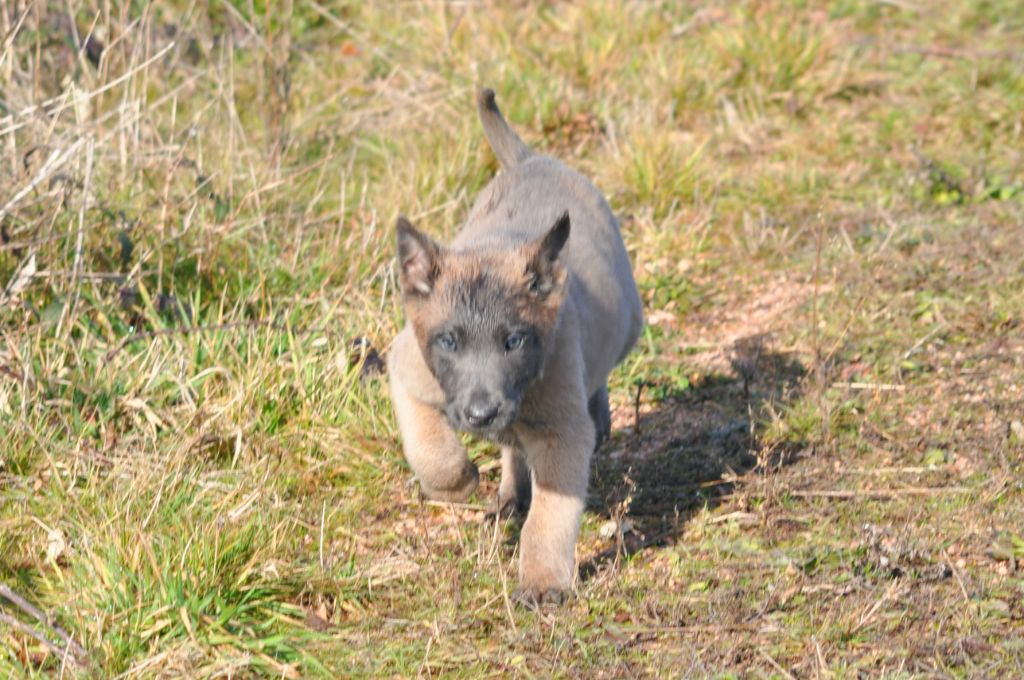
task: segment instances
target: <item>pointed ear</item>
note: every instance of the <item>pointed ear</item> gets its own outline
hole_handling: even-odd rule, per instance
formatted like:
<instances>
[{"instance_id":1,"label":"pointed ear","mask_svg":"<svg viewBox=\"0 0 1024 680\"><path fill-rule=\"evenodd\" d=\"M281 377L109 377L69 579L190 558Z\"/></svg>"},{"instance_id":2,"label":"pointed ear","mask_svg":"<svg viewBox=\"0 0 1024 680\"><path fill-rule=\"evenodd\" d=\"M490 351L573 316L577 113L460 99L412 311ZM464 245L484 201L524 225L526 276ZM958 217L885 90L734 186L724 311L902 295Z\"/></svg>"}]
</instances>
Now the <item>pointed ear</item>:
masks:
<instances>
[{"instance_id":1,"label":"pointed ear","mask_svg":"<svg viewBox=\"0 0 1024 680\"><path fill-rule=\"evenodd\" d=\"M546 296L565 281L565 270L560 257L561 252L569 237L570 231L570 220L567 210L556 221L543 238L533 244L535 251L530 258L527 265L527 272L529 290L532 294L542 297Z\"/></svg>"},{"instance_id":2,"label":"pointed ear","mask_svg":"<svg viewBox=\"0 0 1024 680\"><path fill-rule=\"evenodd\" d=\"M443 248L418 230L403 216L399 216L396 223L397 249L400 268L399 279L403 295L430 295L437 275Z\"/></svg>"}]
</instances>

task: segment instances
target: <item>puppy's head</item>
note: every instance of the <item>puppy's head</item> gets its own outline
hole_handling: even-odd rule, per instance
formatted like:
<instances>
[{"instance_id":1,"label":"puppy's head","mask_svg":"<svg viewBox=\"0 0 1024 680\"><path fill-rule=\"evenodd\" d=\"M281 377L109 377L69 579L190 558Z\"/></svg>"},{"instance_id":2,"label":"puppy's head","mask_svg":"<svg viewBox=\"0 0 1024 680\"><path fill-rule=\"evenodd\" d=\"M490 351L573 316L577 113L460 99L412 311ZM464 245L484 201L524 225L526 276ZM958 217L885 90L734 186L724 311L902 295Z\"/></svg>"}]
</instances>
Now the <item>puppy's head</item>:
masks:
<instances>
[{"instance_id":1,"label":"puppy's head","mask_svg":"<svg viewBox=\"0 0 1024 680\"><path fill-rule=\"evenodd\" d=\"M437 244L400 217L397 224L399 275L404 307L427 363L444 392L446 416L455 428L484 435L500 433L515 421L526 388L541 376L546 353L565 293L567 275L560 256L571 231L567 212L538 240L510 249L451 250Z\"/></svg>"}]
</instances>

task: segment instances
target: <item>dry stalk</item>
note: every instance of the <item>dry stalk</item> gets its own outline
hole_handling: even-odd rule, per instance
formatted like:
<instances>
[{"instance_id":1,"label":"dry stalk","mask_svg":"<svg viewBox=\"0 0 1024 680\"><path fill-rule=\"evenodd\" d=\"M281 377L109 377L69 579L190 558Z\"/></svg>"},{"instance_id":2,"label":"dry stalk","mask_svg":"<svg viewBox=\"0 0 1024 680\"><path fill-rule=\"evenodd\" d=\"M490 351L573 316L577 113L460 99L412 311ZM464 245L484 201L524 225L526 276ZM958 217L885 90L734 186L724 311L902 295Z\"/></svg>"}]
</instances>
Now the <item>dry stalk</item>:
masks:
<instances>
[{"instance_id":1,"label":"dry stalk","mask_svg":"<svg viewBox=\"0 0 1024 680\"><path fill-rule=\"evenodd\" d=\"M0 597L7 600L34 618L64 642L64 648L51 641L44 635L30 626L12 616L0 611L0 620L25 633L36 639L62 658L69 658L77 665L85 667L88 663L88 653L67 631L55 623L40 610L14 591L6 583L0 583Z\"/></svg>"}]
</instances>

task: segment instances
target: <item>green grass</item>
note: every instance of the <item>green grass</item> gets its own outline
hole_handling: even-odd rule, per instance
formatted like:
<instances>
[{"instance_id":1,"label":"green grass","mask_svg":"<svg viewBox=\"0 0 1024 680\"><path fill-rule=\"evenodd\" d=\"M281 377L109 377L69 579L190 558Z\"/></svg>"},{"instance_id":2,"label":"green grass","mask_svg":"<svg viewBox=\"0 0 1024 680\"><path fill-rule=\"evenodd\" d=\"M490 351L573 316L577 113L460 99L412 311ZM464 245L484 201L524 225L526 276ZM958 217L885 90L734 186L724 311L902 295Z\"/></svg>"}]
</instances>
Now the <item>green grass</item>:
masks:
<instances>
[{"instance_id":1,"label":"green grass","mask_svg":"<svg viewBox=\"0 0 1024 680\"><path fill-rule=\"evenodd\" d=\"M217 3L207 12L174 0L143 4L73 2L0 9L0 208L0 579L88 650L86 665L63 669L92 677L216 676L835 677L1015 677L1023 674L1024 366L1024 118L1024 19L1014 1L917 2L578 3ZM403 460L384 381L360 347L383 354L402 321L392 270L394 217L401 211L440 239L454 234L478 191L498 168L474 117L473 91L488 84L525 140L585 171L604 190L621 220L650 323L637 349L611 378L615 434L596 459L578 555L577 597L557 612L512 607L518 528L483 520L499 476L494 447L471 445L484 476L480 492L465 507L423 503ZM57 677L67 661L24 631L27 625L62 645L54 629L0 598L0 675ZM632 523L620 544L601 535L610 518Z\"/></svg>"}]
</instances>

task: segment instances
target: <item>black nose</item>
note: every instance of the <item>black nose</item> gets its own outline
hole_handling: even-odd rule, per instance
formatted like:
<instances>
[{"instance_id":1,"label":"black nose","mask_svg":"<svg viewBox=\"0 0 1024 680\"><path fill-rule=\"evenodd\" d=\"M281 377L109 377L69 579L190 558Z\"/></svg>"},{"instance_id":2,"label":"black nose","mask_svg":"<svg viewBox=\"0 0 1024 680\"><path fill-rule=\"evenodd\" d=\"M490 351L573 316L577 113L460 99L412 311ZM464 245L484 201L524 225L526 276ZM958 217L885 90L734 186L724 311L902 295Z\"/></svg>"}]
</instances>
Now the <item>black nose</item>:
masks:
<instances>
[{"instance_id":1,"label":"black nose","mask_svg":"<svg viewBox=\"0 0 1024 680\"><path fill-rule=\"evenodd\" d=\"M488 425L494 420L497 415L499 410L499 406L485 401L474 401L467 406L464 412L464 417L469 424L474 427L483 427Z\"/></svg>"}]
</instances>

